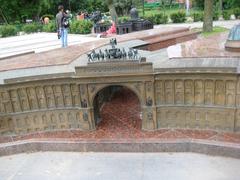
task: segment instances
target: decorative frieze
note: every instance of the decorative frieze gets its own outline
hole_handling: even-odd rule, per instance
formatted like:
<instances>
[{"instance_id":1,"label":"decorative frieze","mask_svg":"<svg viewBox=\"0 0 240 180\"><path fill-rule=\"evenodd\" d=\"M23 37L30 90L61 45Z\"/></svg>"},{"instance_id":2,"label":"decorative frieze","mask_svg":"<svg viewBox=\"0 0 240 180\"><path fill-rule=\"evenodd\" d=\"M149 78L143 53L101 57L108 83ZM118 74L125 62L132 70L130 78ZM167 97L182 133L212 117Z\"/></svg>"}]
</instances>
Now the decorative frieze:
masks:
<instances>
[{"instance_id":1,"label":"decorative frieze","mask_svg":"<svg viewBox=\"0 0 240 180\"><path fill-rule=\"evenodd\" d=\"M158 127L159 129L164 128L180 128L201 129L210 129L219 130L230 131L234 131L234 123L235 119L234 117L235 113L234 109L209 108L201 108L181 107L161 107L157 108L157 117Z\"/></svg>"},{"instance_id":2,"label":"decorative frieze","mask_svg":"<svg viewBox=\"0 0 240 180\"><path fill-rule=\"evenodd\" d=\"M133 91L139 99L143 115L142 128L146 130L154 130L158 128L186 128L209 129L236 131L240 131L240 115L238 108L240 105L240 80L235 76L229 76L227 77L215 75L210 77L204 74L195 76L190 74L176 76L164 74L160 75L146 74L145 76L141 74L141 78L137 77L129 77L125 76L120 76L108 77L104 83L104 78L96 78L92 79L87 77L83 80L78 78L59 81L49 80L42 83L38 82L18 84L4 87L0 87L0 132L3 134L13 133L22 134L40 131L47 131L63 129L72 129L91 130L95 129L94 113L94 99L100 90L110 86L123 86Z\"/></svg>"}]
</instances>

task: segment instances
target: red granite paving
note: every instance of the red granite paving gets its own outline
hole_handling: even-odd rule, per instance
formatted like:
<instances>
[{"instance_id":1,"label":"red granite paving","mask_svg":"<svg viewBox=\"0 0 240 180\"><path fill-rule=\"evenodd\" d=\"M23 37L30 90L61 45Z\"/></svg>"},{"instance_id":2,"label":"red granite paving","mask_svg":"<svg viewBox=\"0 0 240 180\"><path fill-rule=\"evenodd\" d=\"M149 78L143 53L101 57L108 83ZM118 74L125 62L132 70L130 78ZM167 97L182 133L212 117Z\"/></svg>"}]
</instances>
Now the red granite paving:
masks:
<instances>
[{"instance_id":1,"label":"red granite paving","mask_svg":"<svg viewBox=\"0 0 240 180\"><path fill-rule=\"evenodd\" d=\"M0 68L0 72L3 71L7 71L11 70L28 68L39 67L58 65L68 64L75 60L80 56L96 48L109 44L109 39L115 37L117 38L118 42L122 42L137 39L143 39L150 36L160 36L180 31L187 30L187 28L179 28L165 27L167 28L149 30L136 32L128 34L122 35L115 35L108 38L99 39L95 41L83 43L79 45L76 45L70 46L66 48L61 48L45 52L34 54L30 54L22 56L14 57L2 60L1 61Z\"/></svg>"},{"instance_id":2,"label":"red granite paving","mask_svg":"<svg viewBox=\"0 0 240 180\"><path fill-rule=\"evenodd\" d=\"M126 88L115 94L110 102L107 102L104 106L101 112L102 120L97 127L96 131L88 132L84 132L76 130L70 130L50 132L41 132L33 134L17 136L9 137L0 137L0 143L32 139L35 140L54 140L85 141L94 141L99 142L103 140L121 142L130 141L132 142L142 140L146 141L150 141L181 140L206 140L212 142L236 143L240 145L240 133L220 132L205 130L175 129L162 129L155 131L150 132L141 130L140 105L137 96Z\"/></svg>"},{"instance_id":3,"label":"red granite paving","mask_svg":"<svg viewBox=\"0 0 240 180\"><path fill-rule=\"evenodd\" d=\"M146 40L150 38L158 37L162 37L176 33L182 31L186 31L188 28L166 27L161 29L155 29L143 31L136 32L122 35L115 35L108 38L100 39L95 41L83 43L84 44L70 46L64 49L62 48L40 53L34 54L30 54L22 56L14 57L2 60L0 66L0 71L7 71L11 70L38 67L43 67L48 66L69 64L75 60L80 56L94 49L108 44L110 38L117 37L118 42L122 42L137 39ZM169 53L169 57L232 57L239 57L240 53L231 52L225 51L224 44L227 38L228 32L210 36L208 37L199 36L196 40L188 41L179 45L170 47L168 51Z\"/></svg>"},{"instance_id":4,"label":"red granite paving","mask_svg":"<svg viewBox=\"0 0 240 180\"><path fill-rule=\"evenodd\" d=\"M170 58L177 57L181 58L188 57L240 57L240 53L238 52L232 52L225 50L225 43L228 37L228 32L223 32L225 33L220 33L213 35L208 36L206 37L202 36L198 36L198 38L194 40L188 41L185 42L180 44L172 46L168 48L168 53Z\"/></svg>"}]
</instances>

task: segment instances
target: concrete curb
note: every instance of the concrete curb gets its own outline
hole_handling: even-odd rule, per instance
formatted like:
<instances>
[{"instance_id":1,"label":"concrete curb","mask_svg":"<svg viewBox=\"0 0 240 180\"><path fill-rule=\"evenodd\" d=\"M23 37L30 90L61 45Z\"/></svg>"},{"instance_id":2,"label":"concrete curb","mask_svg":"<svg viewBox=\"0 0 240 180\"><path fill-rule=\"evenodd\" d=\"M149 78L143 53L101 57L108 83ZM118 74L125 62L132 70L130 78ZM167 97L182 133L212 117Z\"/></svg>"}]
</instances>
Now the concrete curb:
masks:
<instances>
[{"instance_id":1,"label":"concrete curb","mask_svg":"<svg viewBox=\"0 0 240 180\"><path fill-rule=\"evenodd\" d=\"M19 141L19 142L0 144L0 156L4 156L22 153L27 153L43 151L48 151L79 152L190 152L210 155L215 156L222 156L235 158L240 159L240 145L235 144L231 143L222 143L209 141L197 140L158 141L129 141L124 142L110 141L69 141L65 140L61 141L42 140L29 140L25 141Z\"/></svg>"}]
</instances>

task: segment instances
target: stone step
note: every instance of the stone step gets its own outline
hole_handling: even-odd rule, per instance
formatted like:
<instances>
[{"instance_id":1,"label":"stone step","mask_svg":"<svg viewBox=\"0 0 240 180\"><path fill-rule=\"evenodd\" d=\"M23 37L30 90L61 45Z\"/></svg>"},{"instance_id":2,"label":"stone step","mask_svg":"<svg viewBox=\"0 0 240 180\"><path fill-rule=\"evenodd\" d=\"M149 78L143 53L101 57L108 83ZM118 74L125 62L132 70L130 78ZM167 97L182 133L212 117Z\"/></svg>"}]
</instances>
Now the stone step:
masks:
<instances>
[{"instance_id":1,"label":"stone step","mask_svg":"<svg viewBox=\"0 0 240 180\"><path fill-rule=\"evenodd\" d=\"M157 38L147 40L146 42L150 44L147 46L147 50L152 51L153 51L164 48L180 43L187 41L192 40L197 38L198 32L193 32L190 31L186 32L182 32L165 36L155 37Z\"/></svg>"},{"instance_id":2,"label":"stone step","mask_svg":"<svg viewBox=\"0 0 240 180\"><path fill-rule=\"evenodd\" d=\"M139 39L146 41L157 38L161 35L162 36L169 36L180 33L185 32L189 32L189 29L187 28L180 28L182 29L171 30L164 32L159 33L161 34L157 33L156 33L152 35L145 36L142 38Z\"/></svg>"},{"instance_id":3,"label":"stone step","mask_svg":"<svg viewBox=\"0 0 240 180\"><path fill-rule=\"evenodd\" d=\"M162 42L160 41L165 41L173 39L179 40L189 36L194 37L196 38L198 34L198 32L186 31L182 32L180 32L164 36L160 36L148 39L149 40L144 40L147 42L152 44Z\"/></svg>"}]
</instances>

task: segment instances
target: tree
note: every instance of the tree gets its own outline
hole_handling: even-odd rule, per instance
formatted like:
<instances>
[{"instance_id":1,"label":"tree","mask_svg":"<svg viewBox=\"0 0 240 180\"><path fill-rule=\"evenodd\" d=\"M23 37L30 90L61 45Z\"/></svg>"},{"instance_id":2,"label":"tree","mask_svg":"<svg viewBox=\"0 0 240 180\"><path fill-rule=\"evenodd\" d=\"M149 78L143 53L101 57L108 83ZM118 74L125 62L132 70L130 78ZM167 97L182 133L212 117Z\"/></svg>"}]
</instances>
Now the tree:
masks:
<instances>
[{"instance_id":1,"label":"tree","mask_svg":"<svg viewBox=\"0 0 240 180\"><path fill-rule=\"evenodd\" d=\"M125 16L123 15L128 15L130 11L132 4L132 0L115 0L114 3L117 14L120 15Z\"/></svg>"},{"instance_id":2,"label":"tree","mask_svg":"<svg viewBox=\"0 0 240 180\"><path fill-rule=\"evenodd\" d=\"M223 14L223 0L219 0L219 11L222 16Z\"/></svg>"},{"instance_id":3,"label":"tree","mask_svg":"<svg viewBox=\"0 0 240 180\"><path fill-rule=\"evenodd\" d=\"M204 16L203 31L206 32L211 32L213 29L213 8L214 0L205 0L204 3Z\"/></svg>"},{"instance_id":4,"label":"tree","mask_svg":"<svg viewBox=\"0 0 240 180\"><path fill-rule=\"evenodd\" d=\"M111 16L113 21L117 24L118 20L118 16L116 12L116 10L114 4L114 0L106 0L106 2L108 6L110 13Z\"/></svg>"}]
</instances>

